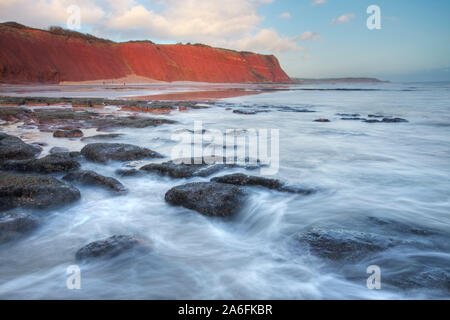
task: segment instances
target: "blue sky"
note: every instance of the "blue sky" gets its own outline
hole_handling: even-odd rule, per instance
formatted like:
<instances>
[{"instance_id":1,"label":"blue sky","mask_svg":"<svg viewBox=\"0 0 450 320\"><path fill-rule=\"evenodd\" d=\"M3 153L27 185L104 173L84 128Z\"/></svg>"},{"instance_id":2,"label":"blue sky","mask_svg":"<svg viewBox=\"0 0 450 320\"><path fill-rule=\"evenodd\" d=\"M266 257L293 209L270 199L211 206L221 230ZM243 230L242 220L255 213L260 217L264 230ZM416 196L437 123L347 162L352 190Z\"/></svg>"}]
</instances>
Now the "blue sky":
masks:
<instances>
[{"instance_id":1,"label":"blue sky","mask_svg":"<svg viewBox=\"0 0 450 320\"><path fill-rule=\"evenodd\" d=\"M119 41L148 39L158 43L201 43L233 49L275 54L288 74L293 77L311 78L359 76L376 77L389 80L450 80L450 1L446 0L274 0L39 0L1 0L0 5L0 21L16 21L33 27L46 28L52 25L68 26L68 8L75 4L80 10L80 31ZM366 10L369 5L378 5L381 10L382 30L368 30L366 23L368 16Z\"/></svg>"}]
</instances>

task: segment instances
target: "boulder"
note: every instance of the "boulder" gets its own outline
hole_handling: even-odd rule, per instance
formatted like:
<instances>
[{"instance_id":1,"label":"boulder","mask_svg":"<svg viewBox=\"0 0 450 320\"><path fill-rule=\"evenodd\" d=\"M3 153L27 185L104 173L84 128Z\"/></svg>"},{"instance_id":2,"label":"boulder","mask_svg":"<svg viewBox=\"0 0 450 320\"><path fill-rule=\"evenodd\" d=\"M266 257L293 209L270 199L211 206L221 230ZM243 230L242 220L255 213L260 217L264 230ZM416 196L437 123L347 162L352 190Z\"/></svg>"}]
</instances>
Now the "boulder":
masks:
<instances>
[{"instance_id":1,"label":"boulder","mask_svg":"<svg viewBox=\"0 0 450 320\"><path fill-rule=\"evenodd\" d=\"M339 260L356 261L361 259L369 255L388 249L401 242L381 235L376 234L359 232L350 230L334 229L328 230L316 228L297 238L302 243L307 245L312 253L323 258L339 261Z\"/></svg>"},{"instance_id":2,"label":"boulder","mask_svg":"<svg viewBox=\"0 0 450 320\"><path fill-rule=\"evenodd\" d=\"M103 176L93 171L88 171L90 170L85 171L81 170L81 171L72 172L63 177L63 180L71 182L75 182L87 185L98 186L109 190L118 193L124 193L128 190L117 180L115 178Z\"/></svg>"},{"instance_id":3,"label":"boulder","mask_svg":"<svg viewBox=\"0 0 450 320\"><path fill-rule=\"evenodd\" d=\"M69 152L69 149L64 147L54 147L49 150L49 152L50 154L61 153Z\"/></svg>"},{"instance_id":4,"label":"boulder","mask_svg":"<svg viewBox=\"0 0 450 320\"><path fill-rule=\"evenodd\" d=\"M32 216L28 214L22 213L17 213L13 212L9 213L3 212L5 213L0 213L0 244L10 241L14 240L19 237L34 229L38 226L38 220Z\"/></svg>"},{"instance_id":5,"label":"boulder","mask_svg":"<svg viewBox=\"0 0 450 320\"><path fill-rule=\"evenodd\" d=\"M283 183L276 179L272 179L261 177L254 176L250 176L240 173L233 174L212 178L211 181L221 183L237 185L242 186L259 186L283 192L295 193L307 195L315 192L315 190L298 188L294 187L286 186Z\"/></svg>"},{"instance_id":6,"label":"boulder","mask_svg":"<svg viewBox=\"0 0 450 320\"><path fill-rule=\"evenodd\" d=\"M0 132L0 163L4 161L11 160L20 160L29 159L33 158L41 152L41 150L39 147L31 145L25 143L19 138Z\"/></svg>"},{"instance_id":7,"label":"boulder","mask_svg":"<svg viewBox=\"0 0 450 320\"><path fill-rule=\"evenodd\" d=\"M123 134L117 133L112 133L110 134L101 134L82 138L81 141L93 141L104 140L115 139L119 137L123 136Z\"/></svg>"},{"instance_id":8,"label":"boulder","mask_svg":"<svg viewBox=\"0 0 450 320\"><path fill-rule=\"evenodd\" d=\"M81 166L75 159L79 153L75 152L65 152L63 153L55 153L39 159L17 160L11 160L0 164L0 170L10 171L27 172L41 173L46 174L60 172L66 172L77 169Z\"/></svg>"},{"instance_id":9,"label":"boulder","mask_svg":"<svg viewBox=\"0 0 450 320\"><path fill-rule=\"evenodd\" d=\"M204 215L225 217L230 216L237 212L243 204L246 194L238 187L230 185L213 182L199 182L195 183L191 183L175 187L169 190L165 195L165 200L169 203L173 205L185 207L185 208L195 210Z\"/></svg>"},{"instance_id":10,"label":"boulder","mask_svg":"<svg viewBox=\"0 0 450 320\"><path fill-rule=\"evenodd\" d=\"M112 258L131 250L132 249L137 247L140 243L140 241L130 236L124 235L117 235L101 240L92 242L83 247L77 251L75 257L77 261L83 261L101 258Z\"/></svg>"},{"instance_id":11,"label":"boulder","mask_svg":"<svg viewBox=\"0 0 450 320\"><path fill-rule=\"evenodd\" d=\"M142 159L149 158L162 158L162 155L149 149L144 148L137 146L129 144L109 143L93 143L87 145L81 150L81 154L87 159L91 161L101 163L105 163L109 160L120 161L129 161Z\"/></svg>"},{"instance_id":12,"label":"boulder","mask_svg":"<svg viewBox=\"0 0 450 320\"><path fill-rule=\"evenodd\" d=\"M76 138L81 137L83 136L83 132L81 130L77 129L72 129L70 130L57 130L53 133L53 137L60 138Z\"/></svg>"},{"instance_id":13,"label":"boulder","mask_svg":"<svg viewBox=\"0 0 450 320\"><path fill-rule=\"evenodd\" d=\"M50 177L35 175L0 172L0 210L6 210L17 207L45 209L52 206L56 206L68 204L80 199L80 194L79 190L72 186L61 182L54 178Z\"/></svg>"}]
</instances>

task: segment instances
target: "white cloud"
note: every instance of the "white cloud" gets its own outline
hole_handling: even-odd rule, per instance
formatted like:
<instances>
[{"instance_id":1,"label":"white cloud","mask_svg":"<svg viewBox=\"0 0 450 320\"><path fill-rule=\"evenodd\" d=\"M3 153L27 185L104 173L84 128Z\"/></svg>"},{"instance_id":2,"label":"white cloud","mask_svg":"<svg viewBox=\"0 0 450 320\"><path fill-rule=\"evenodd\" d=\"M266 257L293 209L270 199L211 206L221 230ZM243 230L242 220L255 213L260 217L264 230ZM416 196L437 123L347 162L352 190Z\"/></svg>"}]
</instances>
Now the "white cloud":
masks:
<instances>
[{"instance_id":1,"label":"white cloud","mask_svg":"<svg viewBox=\"0 0 450 320\"><path fill-rule=\"evenodd\" d=\"M315 32L310 31L306 31L302 33L298 38L304 41L309 40L317 41L322 39L321 35Z\"/></svg>"},{"instance_id":2,"label":"white cloud","mask_svg":"<svg viewBox=\"0 0 450 320\"><path fill-rule=\"evenodd\" d=\"M354 18L356 16L352 13L348 13L350 14L346 14L339 16L339 17L332 20L332 23L337 24L347 23L348 22Z\"/></svg>"},{"instance_id":3,"label":"white cloud","mask_svg":"<svg viewBox=\"0 0 450 320\"><path fill-rule=\"evenodd\" d=\"M295 38L284 38L280 37L276 31L272 29L263 29L254 36L253 37L239 40L232 44L233 46L241 48L243 50L252 50L262 52L271 52L278 53L288 51L301 51L305 49L299 46L295 42Z\"/></svg>"},{"instance_id":4,"label":"white cloud","mask_svg":"<svg viewBox=\"0 0 450 320\"><path fill-rule=\"evenodd\" d=\"M315 0L310 4L313 6L314 6L326 3L328 1L326 0Z\"/></svg>"},{"instance_id":5,"label":"white cloud","mask_svg":"<svg viewBox=\"0 0 450 320\"><path fill-rule=\"evenodd\" d=\"M291 19L292 17L290 13L288 12L283 12L285 13L281 13L278 17L281 19Z\"/></svg>"}]
</instances>

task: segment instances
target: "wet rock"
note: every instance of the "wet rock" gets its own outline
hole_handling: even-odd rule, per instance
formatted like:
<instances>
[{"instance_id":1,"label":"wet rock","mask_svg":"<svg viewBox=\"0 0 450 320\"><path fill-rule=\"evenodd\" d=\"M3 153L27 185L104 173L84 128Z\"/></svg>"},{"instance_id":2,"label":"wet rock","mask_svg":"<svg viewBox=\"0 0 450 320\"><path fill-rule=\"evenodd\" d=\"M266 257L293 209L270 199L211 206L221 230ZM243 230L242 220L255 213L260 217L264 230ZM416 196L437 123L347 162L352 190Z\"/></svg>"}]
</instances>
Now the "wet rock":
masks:
<instances>
[{"instance_id":1,"label":"wet rock","mask_svg":"<svg viewBox=\"0 0 450 320\"><path fill-rule=\"evenodd\" d=\"M342 117L349 118L353 118L360 117L360 114L356 113L338 113L335 115Z\"/></svg>"},{"instance_id":2,"label":"wet rock","mask_svg":"<svg viewBox=\"0 0 450 320\"><path fill-rule=\"evenodd\" d=\"M0 132L0 163L4 161L11 160L21 160L33 158L41 152L41 148L31 145L24 143L20 138L13 136Z\"/></svg>"},{"instance_id":3,"label":"wet rock","mask_svg":"<svg viewBox=\"0 0 450 320\"><path fill-rule=\"evenodd\" d=\"M383 118L386 116L382 115L369 114L368 117L371 118Z\"/></svg>"},{"instance_id":4,"label":"wet rock","mask_svg":"<svg viewBox=\"0 0 450 320\"><path fill-rule=\"evenodd\" d=\"M102 187L111 191L118 193L126 193L126 188L118 180L111 177L106 177L99 174L93 171L86 170L88 171L78 171L70 173L63 177L63 180L71 182L76 182L82 184Z\"/></svg>"},{"instance_id":5,"label":"wet rock","mask_svg":"<svg viewBox=\"0 0 450 320\"><path fill-rule=\"evenodd\" d=\"M148 158L162 158L163 156L158 153L148 149L129 144L109 143L93 143L87 145L81 150L81 154L87 159L94 162L105 163L109 160L120 161L127 161L138 160Z\"/></svg>"},{"instance_id":6,"label":"wet rock","mask_svg":"<svg viewBox=\"0 0 450 320\"><path fill-rule=\"evenodd\" d=\"M334 230L328 230L316 228L303 235L299 236L298 240L308 246L311 252L315 255L332 260L338 260L355 261L364 258L364 257L390 248L399 243L395 240L380 235L340 229Z\"/></svg>"},{"instance_id":7,"label":"wet rock","mask_svg":"<svg viewBox=\"0 0 450 320\"><path fill-rule=\"evenodd\" d=\"M383 118L382 120L370 119L364 120L364 122L369 123L402 123L409 122L405 119L399 118Z\"/></svg>"},{"instance_id":8,"label":"wet rock","mask_svg":"<svg viewBox=\"0 0 450 320\"><path fill-rule=\"evenodd\" d=\"M80 140L83 141L92 141L105 140L114 139L123 136L123 134L117 133L113 133L111 134L104 134L96 135L88 137L84 137Z\"/></svg>"},{"instance_id":9,"label":"wet rock","mask_svg":"<svg viewBox=\"0 0 450 320\"><path fill-rule=\"evenodd\" d=\"M240 173L233 174L212 178L211 181L220 183L231 184L241 186L259 186L283 192L296 193L303 194L307 195L315 192L314 190L304 189L286 186L283 183L276 179L272 179L261 177L254 176L250 176Z\"/></svg>"},{"instance_id":10,"label":"wet rock","mask_svg":"<svg viewBox=\"0 0 450 320\"><path fill-rule=\"evenodd\" d=\"M257 112L252 110L245 110L239 109L235 109L234 111L233 109L233 113L246 115L253 115L257 114Z\"/></svg>"},{"instance_id":11,"label":"wet rock","mask_svg":"<svg viewBox=\"0 0 450 320\"><path fill-rule=\"evenodd\" d=\"M74 159L78 153L72 153L68 152L66 153L54 153L39 159L19 160L11 160L0 164L0 170L10 171L27 172L41 173L46 174L60 172L66 172L80 168L80 164Z\"/></svg>"},{"instance_id":12,"label":"wet rock","mask_svg":"<svg viewBox=\"0 0 450 320\"><path fill-rule=\"evenodd\" d=\"M83 132L81 130L77 129L73 129L71 130L58 130L53 133L53 137L62 138L76 138L81 137L83 136Z\"/></svg>"},{"instance_id":13,"label":"wet rock","mask_svg":"<svg viewBox=\"0 0 450 320\"><path fill-rule=\"evenodd\" d=\"M128 117L114 117L102 119L98 119L94 121L94 125L98 127L101 130L117 127L138 128L154 127L165 124L173 124L177 122L175 121L166 119L143 117L130 116Z\"/></svg>"},{"instance_id":14,"label":"wet rock","mask_svg":"<svg viewBox=\"0 0 450 320\"><path fill-rule=\"evenodd\" d=\"M136 169L118 169L114 172L118 175L122 177L138 176L143 174L143 172Z\"/></svg>"},{"instance_id":15,"label":"wet rock","mask_svg":"<svg viewBox=\"0 0 450 320\"><path fill-rule=\"evenodd\" d=\"M69 149L68 148L60 147L54 147L49 150L49 152L50 154L61 153L69 152Z\"/></svg>"},{"instance_id":16,"label":"wet rock","mask_svg":"<svg viewBox=\"0 0 450 320\"><path fill-rule=\"evenodd\" d=\"M61 182L54 178L45 176L0 172L0 210L6 210L17 207L45 209L52 206L56 206L68 204L80 199L80 194L79 190L72 186Z\"/></svg>"},{"instance_id":17,"label":"wet rock","mask_svg":"<svg viewBox=\"0 0 450 320\"><path fill-rule=\"evenodd\" d=\"M217 172L225 168L225 165L219 164L213 164L209 165L203 164L179 164L172 161L159 164L149 164L144 166L139 170L147 172L152 172L165 176L163 175L169 176L173 178L190 178L196 176L206 177L207 176Z\"/></svg>"},{"instance_id":18,"label":"wet rock","mask_svg":"<svg viewBox=\"0 0 450 320\"><path fill-rule=\"evenodd\" d=\"M319 119L314 120L314 122L330 122L330 120L328 119L323 118L319 118Z\"/></svg>"},{"instance_id":19,"label":"wet rock","mask_svg":"<svg viewBox=\"0 0 450 320\"><path fill-rule=\"evenodd\" d=\"M239 188L235 186L213 182L198 182L196 183L191 183L175 187L169 190L165 195L165 200L170 204L183 207L194 210L204 215L210 216L227 217L236 213L241 207L245 199L245 193Z\"/></svg>"},{"instance_id":20,"label":"wet rock","mask_svg":"<svg viewBox=\"0 0 450 320\"><path fill-rule=\"evenodd\" d=\"M341 120L366 120L366 119L358 117L345 117L341 118Z\"/></svg>"},{"instance_id":21,"label":"wet rock","mask_svg":"<svg viewBox=\"0 0 450 320\"><path fill-rule=\"evenodd\" d=\"M5 213L0 213L0 244L17 239L21 236L34 229L38 226L38 220L32 216L24 213L15 213L13 212L9 213L3 212Z\"/></svg>"},{"instance_id":22,"label":"wet rock","mask_svg":"<svg viewBox=\"0 0 450 320\"><path fill-rule=\"evenodd\" d=\"M409 122L405 119L399 118L384 118L383 117L382 122L387 123L400 123Z\"/></svg>"},{"instance_id":23,"label":"wet rock","mask_svg":"<svg viewBox=\"0 0 450 320\"><path fill-rule=\"evenodd\" d=\"M402 233L407 233L415 235L426 236L436 235L440 233L435 230L431 230L418 226L414 224L408 224L397 221L392 219L384 218L380 218L371 216L367 218L369 222L377 226L381 226L385 229Z\"/></svg>"},{"instance_id":24,"label":"wet rock","mask_svg":"<svg viewBox=\"0 0 450 320\"><path fill-rule=\"evenodd\" d=\"M106 259L111 258L118 256L135 248L140 244L139 240L130 236L124 235L116 235L106 239L93 242L90 243L77 251L75 257L77 261L83 261L95 259L102 258Z\"/></svg>"}]
</instances>

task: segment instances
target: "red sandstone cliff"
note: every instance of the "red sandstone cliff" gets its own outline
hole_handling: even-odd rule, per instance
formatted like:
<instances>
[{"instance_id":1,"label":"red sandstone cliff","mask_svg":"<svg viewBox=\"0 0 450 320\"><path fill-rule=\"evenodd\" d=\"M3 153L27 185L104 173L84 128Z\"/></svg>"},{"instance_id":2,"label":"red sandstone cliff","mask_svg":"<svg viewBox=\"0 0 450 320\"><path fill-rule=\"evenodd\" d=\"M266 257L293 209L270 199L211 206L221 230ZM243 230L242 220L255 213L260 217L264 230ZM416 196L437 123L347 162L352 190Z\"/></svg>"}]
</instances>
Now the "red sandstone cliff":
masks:
<instances>
[{"instance_id":1,"label":"red sandstone cliff","mask_svg":"<svg viewBox=\"0 0 450 320\"><path fill-rule=\"evenodd\" d=\"M73 32L60 30L47 31L30 28L14 23L0 24L0 83L57 83L65 81L87 81L124 78L130 75L136 75L162 81L189 81L229 83L292 82L280 66L277 59L272 55L264 55L220 49L202 45L158 45L149 41L117 43Z\"/></svg>"}]
</instances>

